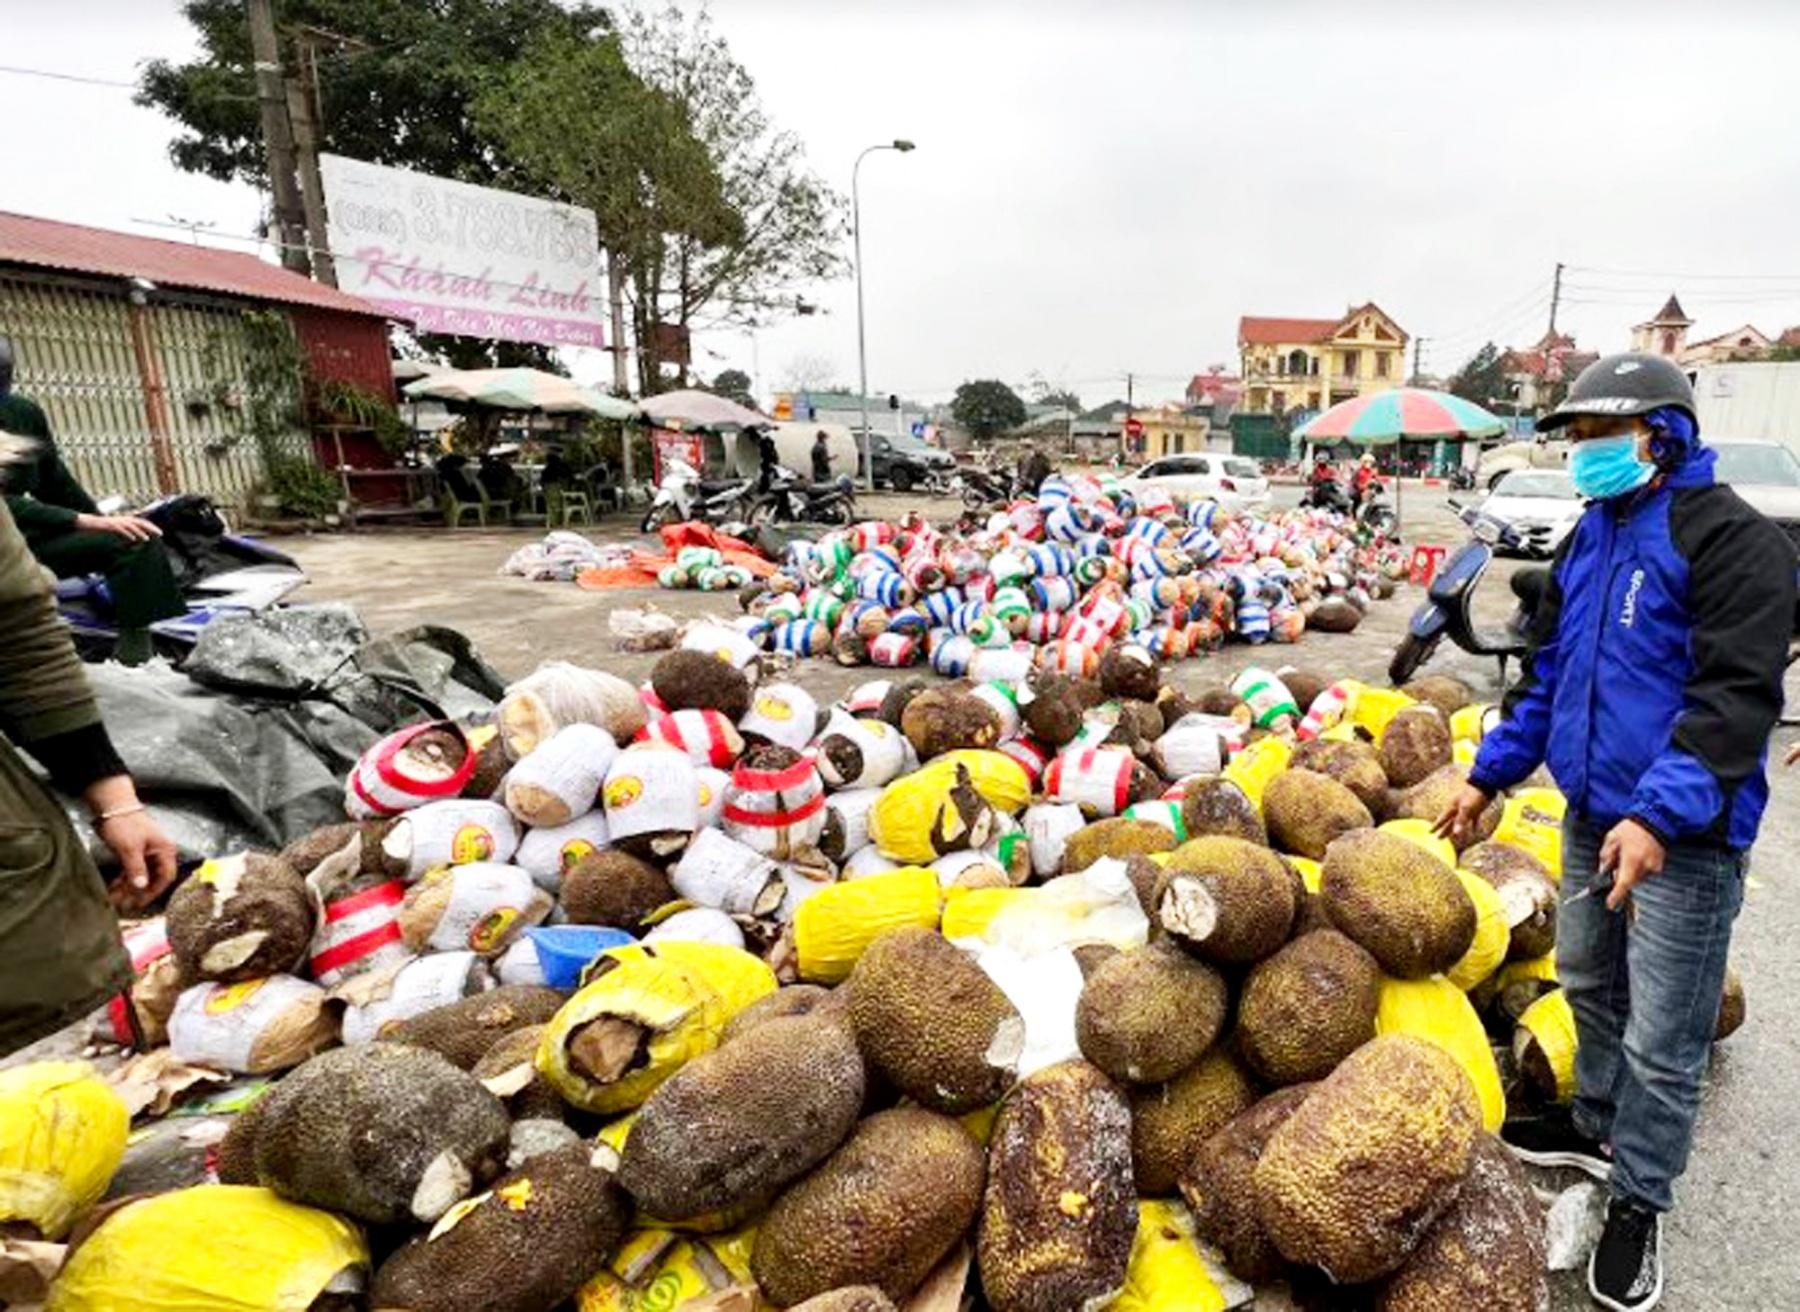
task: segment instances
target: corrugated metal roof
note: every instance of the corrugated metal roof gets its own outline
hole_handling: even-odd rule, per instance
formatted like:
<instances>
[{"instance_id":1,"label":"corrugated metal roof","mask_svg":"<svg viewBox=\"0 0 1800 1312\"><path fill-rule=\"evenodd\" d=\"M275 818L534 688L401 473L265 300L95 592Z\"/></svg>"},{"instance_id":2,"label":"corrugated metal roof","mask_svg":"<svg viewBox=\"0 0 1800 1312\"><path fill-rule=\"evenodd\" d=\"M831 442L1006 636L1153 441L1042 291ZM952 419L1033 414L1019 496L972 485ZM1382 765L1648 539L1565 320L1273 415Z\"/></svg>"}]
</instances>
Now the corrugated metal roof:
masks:
<instances>
[{"instance_id":1,"label":"corrugated metal roof","mask_svg":"<svg viewBox=\"0 0 1800 1312\"><path fill-rule=\"evenodd\" d=\"M312 307L380 318L393 317L370 302L296 274L250 254L145 237L0 211L0 261L119 278L140 277L162 286L199 290L263 301Z\"/></svg>"}]
</instances>

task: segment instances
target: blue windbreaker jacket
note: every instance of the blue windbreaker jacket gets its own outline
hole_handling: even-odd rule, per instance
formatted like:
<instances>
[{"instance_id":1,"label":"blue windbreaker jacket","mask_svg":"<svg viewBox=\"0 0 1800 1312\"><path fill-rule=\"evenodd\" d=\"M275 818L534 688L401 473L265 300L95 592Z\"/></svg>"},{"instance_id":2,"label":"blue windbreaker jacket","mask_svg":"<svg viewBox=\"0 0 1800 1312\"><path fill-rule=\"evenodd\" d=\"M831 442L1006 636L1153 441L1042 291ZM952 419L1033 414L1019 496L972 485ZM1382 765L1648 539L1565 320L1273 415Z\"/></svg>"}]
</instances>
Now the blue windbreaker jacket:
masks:
<instances>
[{"instance_id":1,"label":"blue windbreaker jacket","mask_svg":"<svg viewBox=\"0 0 1800 1312\"><path fill-rule=\"evenodd\" d=\"M1781 710L1783 672L1795 618L1795 551L1782 531L1713 478L1714 453L1694 442L1676 467L1636 492L1590 505L1560 549L1535 622L1524 675L1505 700L1503 720L1483 739L1470 780L1489 793L1517 784L1545 761L1573 810L1603 829L1628 816L1642 822L1665 843L1690 839L1744 850L1753 842L1767 798L1766 744Z\"/></svg>"}]
</instances>

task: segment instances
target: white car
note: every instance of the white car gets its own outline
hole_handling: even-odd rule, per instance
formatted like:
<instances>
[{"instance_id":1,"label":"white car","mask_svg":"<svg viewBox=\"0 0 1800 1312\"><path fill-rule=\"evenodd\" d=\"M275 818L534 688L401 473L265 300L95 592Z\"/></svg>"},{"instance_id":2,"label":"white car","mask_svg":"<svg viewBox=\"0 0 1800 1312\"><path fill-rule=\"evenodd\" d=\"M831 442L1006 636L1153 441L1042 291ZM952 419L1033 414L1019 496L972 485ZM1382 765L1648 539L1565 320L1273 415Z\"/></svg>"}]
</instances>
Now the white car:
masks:
<instances>
[{"instance_id":1,"label":"white car","mask_svg":"<svg viewBox=\"0 0 1800 1312\"><path fill-rule=\"evenodd\" d=\"M1491 492L1477 505L1478 512L1515 527L1530 554L1543 558L1550 557L1579 520L1585 504L1575 491L1571 478L1565 471L1550 469L1520 469L1500 475Z\"/></svg>"},{"instance_id":2,"label":"white car","mask_svg":"<svg viewBox=\"0 0 1800 1312\"><path fill-rule=\"evenodd\" d=\"M1783 529L1790 539L1800 546L1800 462L1787 447L1774 442L1706 439L1706 444L1716 452L1715 479L1730 485L1749 504Z\"/></svg>"},{"instance_id":3,"label":"white car","mask_svg":"<svg viewBox=\"0 0 1800 1312\"><path fill-rule=\"evenodd\" d=\"M1127 483L1159 487L1174 495L1189 498L1211 498L1228 510L1265 509L1270 503L1269 485L1256 462L1241 456L1213 453L1167 455L1142 467L1126 478Z\"/></svg>"}]
</instances>

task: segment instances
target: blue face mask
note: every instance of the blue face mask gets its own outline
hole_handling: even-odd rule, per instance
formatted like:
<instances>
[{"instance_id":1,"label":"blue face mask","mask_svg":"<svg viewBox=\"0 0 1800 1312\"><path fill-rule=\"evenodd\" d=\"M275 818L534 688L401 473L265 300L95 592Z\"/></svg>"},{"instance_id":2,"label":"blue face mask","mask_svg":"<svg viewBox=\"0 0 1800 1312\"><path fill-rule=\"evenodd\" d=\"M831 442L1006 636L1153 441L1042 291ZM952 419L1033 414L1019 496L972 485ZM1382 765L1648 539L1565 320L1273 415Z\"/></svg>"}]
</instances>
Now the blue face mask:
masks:
<instances>
[{"instance_id":1,"label":"blue face mask","mask_svg":"<svg viewBox=\"0 0 1800 1312\"><path fill-rule=\"evenodd\" d=\"M1620 496L1643 486L1655 474L1655 467L1637 456L1637 438L1631 434L1612 437L1591 439L1575 443L1570 454L1568 468L1576 491L1583 497L1605 499Z\"/></svg>"}]
</instances>

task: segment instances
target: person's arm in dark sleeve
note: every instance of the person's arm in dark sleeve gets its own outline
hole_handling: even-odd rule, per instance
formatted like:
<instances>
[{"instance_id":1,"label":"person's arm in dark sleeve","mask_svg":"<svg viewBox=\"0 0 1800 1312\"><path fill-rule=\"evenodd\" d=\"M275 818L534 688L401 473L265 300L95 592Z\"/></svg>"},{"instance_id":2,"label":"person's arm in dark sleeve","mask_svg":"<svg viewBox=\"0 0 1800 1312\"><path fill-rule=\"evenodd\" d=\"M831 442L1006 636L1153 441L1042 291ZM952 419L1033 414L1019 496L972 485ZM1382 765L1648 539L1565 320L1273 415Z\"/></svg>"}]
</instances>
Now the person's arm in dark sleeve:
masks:
<instances>
[{"instance_id":1,"label":"person's arm in dark sleeve","mask_svg":"<svg viewBox=\"0 0 1800 1312\"><path fill-rule=\"evenodd\" d=\"M1483 737L1468 782L1491 796L1526 779L1543 761L1547 750L1558 663L1558 632L1563 600L1563 571L1569 547L1580 531L1579 527L1564 538L1550 567L1550 576L1531 622L1521 678L1503 697L1501 721Z\"/></svg>"},{"instance_id":2,"label":"person's arm in dark sleeve","mask_svg":"<svg viewBox=\"0 0 1800 1312\"><path fill-rule=\"evenodd\" d=\"M1669 744L1638 781L1628 813L1665 843L1709 830L1718 821L1736 787L1758 769L1782 706L1782 682L1795 619L1796 554L1783 532L1724 488L1679 505L1672 516L1671 534L1689 566L1689 592L1694 621L1689 643L1694 667L1686 685L1683 712L1674 724Z\"/></svg>"},{"instance_id":3,"label":"person's arm in dark sleeve","mask_svg":"<svg viewBox=\"0 0 1800 1312\"><path fill-rule=\"evenodd\" d=\"M98 507L91 497L75 478L54 446L48 446L40 458L37 498L41 503L70 512L70 525L75 514L98 515Z\"/></svg>"},{"instance_id":4,"label":"person's arm in dark sleeve","mask_svg":"<svg viewBox=\"0 0 1800 1312\"><path fill-rule=\"evenodd\" d=\"M15 523L22 532L45 536L74 530L77 525L78 511L41 501L32 496L8 494L4 499Z\"/></svg>"},{"instance_id":5,"label":"person's arm in dark sleeve","mask_svg":"<svg viewBox=\"0 0 1800 1312\"><path fill-rule=\"evenodd\" d=\"M7 399L6 423L12 431L33 440L36 444L30 455L30 483L19 490L29 491L42 509L30 512L41 517L35 522L56 527L73 528L76 514L98 515L98 507L65 464L55 443L48 419L41 407L27 397L15 395ZM43 517L41 511L66 512L66 519ZM13 507L16 520L19 515L17 507Z\"/></svg>"}]
</instances>

